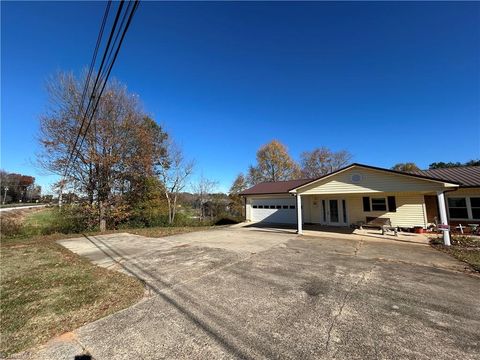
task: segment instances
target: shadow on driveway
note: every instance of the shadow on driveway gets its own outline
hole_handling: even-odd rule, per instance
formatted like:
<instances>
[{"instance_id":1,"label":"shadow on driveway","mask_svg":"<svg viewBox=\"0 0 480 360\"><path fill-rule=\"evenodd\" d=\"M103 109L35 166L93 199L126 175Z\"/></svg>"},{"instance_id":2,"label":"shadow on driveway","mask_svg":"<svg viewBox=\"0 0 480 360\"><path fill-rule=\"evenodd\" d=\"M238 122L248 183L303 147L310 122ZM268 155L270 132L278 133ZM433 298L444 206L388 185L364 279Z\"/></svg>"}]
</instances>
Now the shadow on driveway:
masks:
<instances>
[{"instance_id":1,"label":"shadow on driveway","mask_svg":"<svg viewBox=\"0 0 480 360\"><path fill-rule=\"evenodd\" d=\"M183 306L171 296L161 290L174 287L180 284L171 284L164 281L153 273L138 265L132 262L126 262L127 260L120 251L116 250L111 246L97 237L93 241L88 235L82 235L93 245L129 274L140 280L146 288L160 297L193 323L206 333L229 353L237 358L246 359L252 358L244 352L237 346L233 343L227 340L223 334L225 329L221 329L222 325L224 328L228 323L233 324L226 319L222 319L216 314L204 309L204 314L218 322L221 321L224 323L219 325L219 329L216 329L194 314L194 312ZM263 349L255 349L267 357L274 357L274 353L269 349L265 345ZM230 326L229 331L234 335L236 339L241 341L242 334L234 328ZM176 289L176 294L184 298L190 302L195 302L194 298L191 298L186 294ZM106 248L115 256L113 256L103 248L97 244L97 242ZM146 279L144 275L147 275L155 284ZM117 260L115 257L125 260L125 262ZM196 304L200 307L206 304ZM231 266L232 264L226 265Z\"/></svg>"}]
</instances>

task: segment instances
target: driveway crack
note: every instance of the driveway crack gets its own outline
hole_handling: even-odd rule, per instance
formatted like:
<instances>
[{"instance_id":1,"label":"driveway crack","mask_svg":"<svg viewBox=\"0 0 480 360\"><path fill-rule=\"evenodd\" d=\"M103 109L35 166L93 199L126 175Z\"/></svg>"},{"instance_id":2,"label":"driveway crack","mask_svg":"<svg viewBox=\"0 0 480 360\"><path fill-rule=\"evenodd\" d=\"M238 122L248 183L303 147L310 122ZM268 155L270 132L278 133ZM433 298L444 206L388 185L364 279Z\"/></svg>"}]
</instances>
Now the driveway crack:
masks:
<instances>
[{"instance_id":1,"label":"driveway crack","mask_svg":"<svg viewBox=\"0 0 480 360\"><path fill-rule=\"evenodd\" d=\"M376 266L375 263L370 270L364 272L359 280L353 284L352 285L343 298L338 313L334 316L327 333L327 338L325 346L325 351L329 351L328 350L331 340L331 335L339 317L342 315L344 307L345 307L350 296L354 289L358 287L362 282L364 282L367 276L368 275L372 273Z\"/></svg>"},{"instance_id":2,"label":"driveway crack","mask_svg":"<svg viewBox=\"0 0 480 360\"><path fill-rule=\"evenodd\" d=\"M354 254L354 256L357 256L358 253L363 244L364 240L363 241L362 239L358 241L355 247Z\"/></svg>"}]
</instances>

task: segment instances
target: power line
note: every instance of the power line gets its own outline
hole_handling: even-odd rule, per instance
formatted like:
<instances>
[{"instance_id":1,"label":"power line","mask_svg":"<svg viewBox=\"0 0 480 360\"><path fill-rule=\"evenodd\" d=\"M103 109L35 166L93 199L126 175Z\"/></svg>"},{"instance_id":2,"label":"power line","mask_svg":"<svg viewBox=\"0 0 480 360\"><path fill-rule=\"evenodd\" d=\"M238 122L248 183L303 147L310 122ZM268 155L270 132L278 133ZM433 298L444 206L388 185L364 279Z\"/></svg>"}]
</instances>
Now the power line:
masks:
<instances>
[{"instance_id":1,"label":"power line","mask_svg":"<svg viewBox=\"0 0 480 360\"><path fill-rule=\"evenodd\" d=\"M80 117L82 112L85 99L89 87L91 75L93 71L101 41L106 22L111 5L111 1L108 1L104 14L102 21L100 30L98 35L94 52L91 62L82 94L80 102L79 110L77 116ZM64 178L65 177L71 160L73 155L74 150L78 142L82 129L85 122L85 116L84 116L81 123L69 156L67 162L64 174Z\"/></svg>"},{"instance_id":2,"label":"power line","mask_svg":"<svg viewBox=\"0 0 480 360\"><path fill-rule=\"evenodd\" d=\"M86 94L88 90L90 82L91 75L93 71L95 64L98 51L103 35L103 33L108 15L111 5L112 1L110 0L107 4L102 22L99 34L97 40L94 52L85 84L80 103L79 116L82 112L85 100ZM83 127L83 121L82 124Z\"/></svg>"},{"instance_id":3,"label":"power line","mask_svg":"<svg viewBox=\"0 0 480 360\"><path fill-rule=\"evenodd\" d=\"M119 30L116 35L107 57L107 63L110 61L113 50L116 44L119 37L121 31ZM130 2L128 3L122 19L120 24L119 29L122 29L124 26L125 21L127 17L127 13L128 13L132 4L132 1L128 1ZM101 78L104 78L105 76L105 71L101 76Z\"/></svg>"},{"instance_id":4,"label":"power line","mask_svg":"<svg viewBox=\"0 0 480 360\"><path fill-rule=\"evenodd\" d=\"M91 95L89 96L89 100L75 141L70 153L65 169L64 178L68 175L68 171L74 154L77 150L77 146L79 138L82 134L82 129L88 114L92 100L95 94L97 85L99 79L100 73L103 67L108 50L110 46L111 40L115 31L119 16L123 7L124 2L122 1L119 6L108 40L95 81L93 86ZM99 35L97 39L97 46L101 41L102 36L103 38L103 29L101 29ZM110 6L110 1L107 5L108 10ZM81 103L80 107L83 108L83 103ZM96 54L93 55L96 61ZM98 51L97 47L95 51ZM85 86L84 91L85 91L86 87Z\"/></svg>"},{"instance_id":5,"label":"power line","mask_svg":"<svg viewBox=\"0 0 480 360\"><path fill-rule=\"evenodd\" d=\"M104 79L101 79L102 86L98 96L92 95L91 99L95 96L96 101L91 114L86 128L83 135L75 156L72 162L73 165L77 158L93 119L109 77L111 72L119 53L122 44L124 39L132 20L135 13L139 5L139 0L134 0L133 2L134 4L132 9L129 14L127 22L124 29L110 65L107 67L107 71ZM117 11L117 15L115 23L117 22L119 13ZM98 73L97 78L99 77L101 69L100 68ZM112 32L110 35L109 42L110 43ZM126 16L128 9L127 9L124 16ZM121 10L121 6L119 6L119 10ZM102 66L103 64L103 58L102 60ZM121 5L124 3L122 1ZM104 58L106 54L105 51ZM114 26L113 31L115 27L114 23Z\"/></svg>"},{"instance_id":6,"label":"power line","mask_svg":"<svg viewBox=\"0 0 480 360\"><path fill-rule=\"evenodd\" d=\"M92 89L74 144L69 154L64 173L63 180L67 177L71 165L73 165L77 159L86 137L100 100L124 39L134 15L139 5L139 0L131 0L128 4L120 24L117 30L117 24L122 12L125 0L121 0L116 13L112 27ZM78 115L82 113L86 95L90 86L90 82L105 27L112 1L108 1L97 40L85 85L82 95ZM89 113L92 104L93 108L86 127L82 135L82 130ZM128 19L122 33L122 28L129 11ZM62 185L60 189L59 203L61 206ZM115 38L112 45L112 39L116 31ZM76 147L81 136L80 145ZM97 97L96 95L99 88L101 89ZM117 45L120 33L122 34ZM112 60L110 61L112 54L114 54ZM113 50L117 44L116 51ZM130 11L130 9L133 2L133 7Z\"/></svg>"}]
</instances>

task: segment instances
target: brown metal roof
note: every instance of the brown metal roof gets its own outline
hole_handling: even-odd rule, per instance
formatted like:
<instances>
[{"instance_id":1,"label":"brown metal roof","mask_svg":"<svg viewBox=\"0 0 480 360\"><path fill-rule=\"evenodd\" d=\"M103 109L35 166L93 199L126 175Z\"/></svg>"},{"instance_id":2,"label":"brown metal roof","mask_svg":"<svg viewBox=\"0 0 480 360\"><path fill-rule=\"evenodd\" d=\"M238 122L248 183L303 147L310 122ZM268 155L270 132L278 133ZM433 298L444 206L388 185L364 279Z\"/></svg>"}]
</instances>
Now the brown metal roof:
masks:
<instances>
[{"instance_id":1,"label":"brown metal roof","mask_svg":"<svg viewBox=\"0 0 480 360\"><path fill-rule=\"evenodd\" d=\"M240 195L249 195L272 194L283 194L287 193L292 189L305 184L313 180L311 179L299 179L295 180L272 182L263 182L241 192Z\"/></svg>"},{"instance_id":2,"label":"brown metal roof","mask_svg":"<svg viewBox=\"0 0 480 360\"><path fill-rule=\"evenodd\" d=\"M440 180L449 181L461 184L461 187L480 187L480 166L471 166L467 167L458 167L448 168L434 169L414 171L410 172L416 175L429 176L427 177L435 178Z\"/></svg>"}]
</instances>

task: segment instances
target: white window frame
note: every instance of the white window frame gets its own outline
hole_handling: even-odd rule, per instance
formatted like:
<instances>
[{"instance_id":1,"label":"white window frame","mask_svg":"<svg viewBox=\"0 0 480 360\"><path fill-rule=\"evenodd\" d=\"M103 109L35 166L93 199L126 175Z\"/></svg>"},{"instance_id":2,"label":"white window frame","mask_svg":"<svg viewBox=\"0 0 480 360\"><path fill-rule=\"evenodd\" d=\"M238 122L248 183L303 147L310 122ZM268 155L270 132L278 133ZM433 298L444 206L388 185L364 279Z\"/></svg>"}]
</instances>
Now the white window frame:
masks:
<instances>
[{"instance_id":1,"label":"white window frame","mask_svg":"<svg viewBox=\"0 0 480 360\"><path fill-rule=\"evenodd\" d=\"M480 198L480 195L475 195L471 196L455 196L447 197L447 206L449 218L453 220L461 220L476 221L480 220L480 219L474 219L473 216L472 208L470 198ZM455 218L450 216L450 207L448 201L451 197L452 199L457 198L464 198L465 200L468 218Z\"/></svg>"},{"instance_id":2,"label":"white window frame","mask_svg":"<svg viewBox=\"0 0 480 360\"><path fill-rule=\"evenodd\" d=\"M477 221L480 220L480 218L473 218L473 213L472 209L474 208L471 203L471 198L480 198L480 195L476 195L478 196L469 196L468 198L468 202L470 206L469 205L471 220ZM475 206L475 209L480 208L480 207Z\"/></svg>"}]
</instances>

